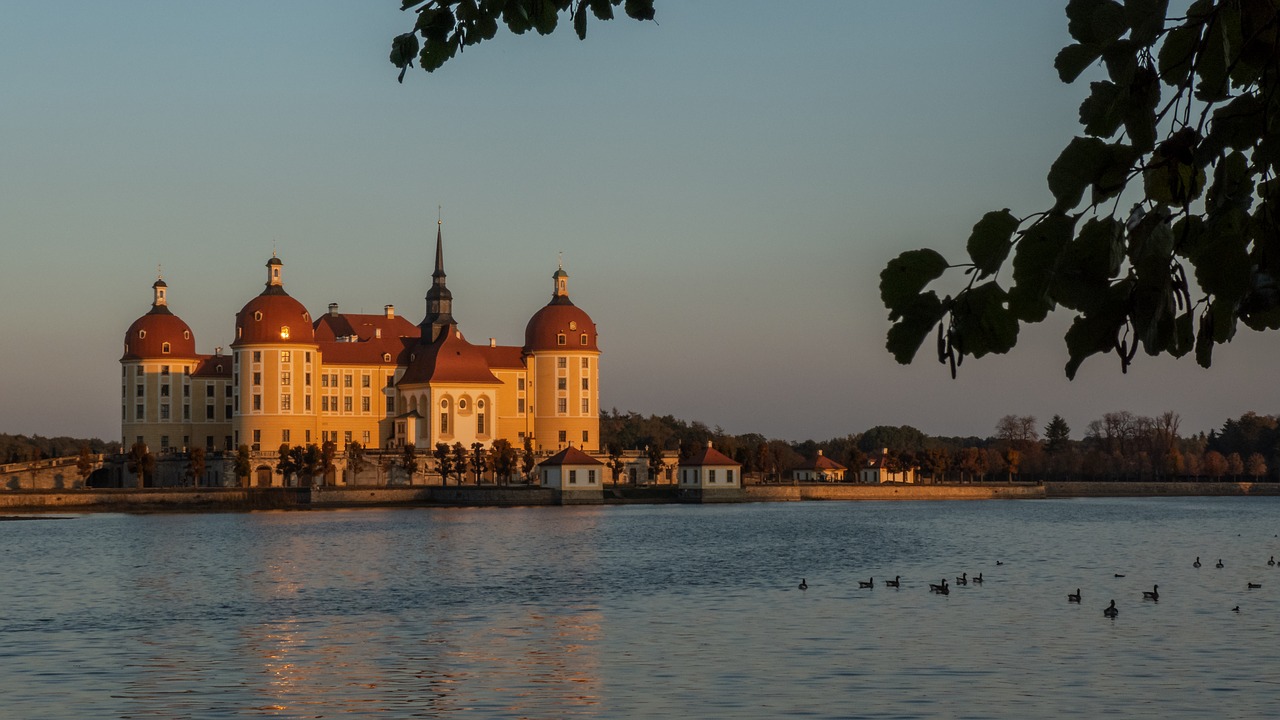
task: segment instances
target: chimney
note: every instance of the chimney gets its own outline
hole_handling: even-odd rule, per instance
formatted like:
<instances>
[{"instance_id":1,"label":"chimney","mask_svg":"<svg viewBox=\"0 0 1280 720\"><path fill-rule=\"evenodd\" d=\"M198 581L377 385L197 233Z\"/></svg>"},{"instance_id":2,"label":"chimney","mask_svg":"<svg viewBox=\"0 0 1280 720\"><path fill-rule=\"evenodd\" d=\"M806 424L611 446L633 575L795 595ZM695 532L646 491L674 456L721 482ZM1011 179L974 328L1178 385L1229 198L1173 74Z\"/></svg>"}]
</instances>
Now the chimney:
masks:
<instances>
[{"instance_id":1,"label":"chimney","mask_svg":"<svg viewBox=\"0 0 1280 720\"><path fill-rule=\"evenodd\" d=\"M395 312L394 305L388 304L384 306L384 314L387 319L393 319L395 316Z\"/></svg>"},{"instance_id":2,"label":"chimney","mask_svg":"<svg viewBox=\"0 0 1280 720\"><path fill-rule=\"evenodd\" d=\"M707 446L710 450L713 447L712 442L713 441L709 440L707 442Z\"/></svg>"},{"instance_id":3,"label":"chimney","mask_svg":"<svg viewBox=\"0 0 1280 720\"><path fill-rule=\"evenodd\" d=\"M217 346L215 349L215 356L221 356L222 350L222 346Z\"/></svg>"},{"instance_id":4,"label":"chimney","mask_svg":"<svg viewBox=\"0 0 1280 720\"><path fill-rule=\"evenodd\" d=\"M329 303L328 308L328 312L330 316L337 316L339 307L337 303Z\"/></svg>"},{"instance_id":5,"label":"chimney","mask_svg":"<svg viewBox=\"0 0 1280 720\"><path fill-rule=\"evenodd\" d=\"M496 347L496 339L491 337L490 339L489 337L489 347L493 348Z\"/></svg>"},{"instance_id":6,"label":"chimney","mask_svg":"<svg viewBox=\"0 0 1280 720\"><path fill-rule=\"evenodd\" d=\"M817 452L818 457L819 456L823 456L823 450L819 449Z\"/></svg>"},{"instance_id":7,"label":"chimney","mask_svg":"<svg viewBox=\"0 0 1280 720\"><path fill-rule=\"evenodd\" d=\"M375 328L375 338L380 339L381 337L381 328Z\"/></svg>"}]
</instances>

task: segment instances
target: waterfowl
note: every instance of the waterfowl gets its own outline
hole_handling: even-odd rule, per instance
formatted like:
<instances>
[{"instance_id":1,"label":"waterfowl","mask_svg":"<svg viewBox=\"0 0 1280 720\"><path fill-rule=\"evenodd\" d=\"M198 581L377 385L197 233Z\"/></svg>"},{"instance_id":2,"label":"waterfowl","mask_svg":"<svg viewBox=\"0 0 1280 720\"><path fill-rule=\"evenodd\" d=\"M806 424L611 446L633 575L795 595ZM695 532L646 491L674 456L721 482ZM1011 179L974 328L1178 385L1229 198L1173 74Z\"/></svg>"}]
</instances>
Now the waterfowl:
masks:
<instances>
[{"instance_id":1,"label":"waterfowl","mask_svg":"<svg viewBox=\"0 0 1280 720\"><path fill-rule=\"evenodd\" d=\"M1158 602L1159 597L1158 590L1158 585L1154 585L1152 591L1143 591L1143 599L1149 599Z\"/></svg>"},{"instance_id":2,"label":"waterfowl","mask_svg":"<svg viewBox=\"0 0 1280 720\"><path fill-rule=\"evenodd\" d=\"M799 585L798 584L798 589L802 590L807 590L808 586L805 579L803 577L802 579Z\"/></svg>"},{"instance_id":3,"label":"waterfowl","mask_svg":"<svg viewBox=\"0 0 1280 720\"><path fill-rule=\"evenodd\" d=\"M1068 603L1081 603L1081 593L1079 587L1075 593L1068 593Z\"/></svg>"},{"instance_id":4,"label":"waterfowl","mask_svg":"<svg viewBox=\"0 0 1280 720\"><path fill-rule=\"evenodd\" d=\"M1276 563L1274 557L1272 555L1267 564L1270 566L1274 566Z\"/></svg>"},{"instance_id":5,"label":"waterfowl","mask_svg":"<svg viewBox=\"0 0 1280 720\"><path fill-rule=\"evenodd\" d=\"M1111 618L1115 618L1118 614L1118 610L1115 606L1115 601L1111 599L1110 605L1104 609L1103 613L1105 617Z\"/></svg>"},{"instance_id":6,"label":"waterfowl","mask_svg":"<svg viewBox=\"0 0 1280 720\"><path fill-rule=\"evenodd\" d=\"M961 586L968 585L967 572L962 574L962 576L956 578L956 584Z\"/></svg>"},{"instance_id":7,"label":"waterfowl","mask_svg":"<svg viewBox=\"0 0 1280 720\"><path fill-rule=\"evenodd\" d=\"M1196 568L1200 568L1201 564L1199 556L1197 556L1195 562L1194 560L1193 567Z\"/></svg>"},{"instance_id":8,"label":"waterfowl","mask_svg":"<svg viewBox=\"0 0 1280 720\"><path fill-rule=\"evenodd\" d=\"M1247 588L1250 589L1257 589L1261 587L1261 585L1256 583L1248 582L1247 584Z\"/></svg>"},{"instance_id":9,"label":"waterfowl","mask_svg":"<svg viewBox=\"0 0 1280 720\"><path fill-rule=\"evenodd\" d=\"M969 581L976 584L982 584L983 580L982 573L980 573Z\"/></svg>"},{"instance_id":10,"label":"waterfowl","mask_svg":"<svg viewBox=\"0 0 1280 720\"><path fill-rule=\"evenodd\" d=\"M869 580L864 582L859 580L859 588L874 588L874 579L869 577Z\"/></svg>"},{"instance_id":11,"label":"waterfowl","mask_svg":"<svg viewBox=\"0 0 1280 720\"><path fill-rule=\"evenodd\" d=\"M940 594L945 595L949 595L950 589L948 585L946 580L944 578L941 589Z\"/></svg>"},{"instance_id":12,"label":"waterfowl","mask_svg":"<svg viewBox=\"0 0 1280 720\"><path fill-rule=\"evenodd\" d=\"M1126 576L1123 574L1115 573L1114 576L1116 578L1123 578Z\"/></svg>"},{"instance_id":13,"label":"waterfowl","mask_svg":"<svg viewBox=\"0 0 1280 720\"><path fill-rule=\"evenodd\" d=\"M943 578L941 584L930 584L930 591L939 594L949 594L949 588L947 584L947 580Z\"/></svg>"},{"instance_id":14,"label":"waterfowl","mask_svg":"<svg viewBox=\"0 0 1280 720\"><path fill-rule=\"evenodd\" d=\"M1004 564L1002 561L997 560L995 564L998 566L1000 566Z\"/></svg>"},{"instance_id":15,"label":"waterfowl","mask_svg":"<svg viewBox=\"0 0 1280 720\"><path fill-rule=\"evenodd\" d=\"M892 587L896 588L900 587L900 576L894 576L896 577L892 580L883 581L886 587Z\"/></svg>"},{"instance_id":16,"label":"waterfowl","mask_svg":"<svg viewBox=\"0 0 1280 720\"><path fill-rule=\"evenodd\" d=\"M1232 608L1233 613L1234 612L1238 613L1240 612L1240 608L1238 605Z\"/></svg>"},{"instance_id":17,"label":"waterfowl","mask_svg":"<svg viewBox=\"0 0 1280 720\"><path fill-rule=\"evenodd\" d=\"M1221 559L1219 559L1216 564L1215 567L1219 569L1223 569L1224 565Z\"/></svg>"}]
</instances>

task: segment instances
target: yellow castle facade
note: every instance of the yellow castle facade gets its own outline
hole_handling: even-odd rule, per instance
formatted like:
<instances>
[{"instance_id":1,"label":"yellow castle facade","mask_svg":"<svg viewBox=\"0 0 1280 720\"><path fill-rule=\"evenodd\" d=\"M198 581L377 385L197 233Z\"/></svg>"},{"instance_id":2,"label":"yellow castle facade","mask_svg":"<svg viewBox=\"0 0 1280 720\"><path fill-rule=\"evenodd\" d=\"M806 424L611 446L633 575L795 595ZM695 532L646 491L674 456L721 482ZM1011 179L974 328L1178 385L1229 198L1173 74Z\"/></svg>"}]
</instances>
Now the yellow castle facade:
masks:
<instances>
[{"instance_id":1,"label":"yellow castle facade","mask_svg":"<svg viewBox=\"0 0 1280 720\"><path fill-rule=\"evenodd\" d=\"M274 255L267 263L266 287L237 313L229 353L197 354L193 331L169 308L167 284L161 278L153 284L152 308L130 326L123 341L121 398L122 444L127 448L140 441L154 452L189 450L230 451L244 445L254 452L333 441L339 451L354 442L368 449L398 448L411 444L425 451L439 443L488 446L503 438L519 449L528 439L536 452L549 453L571 446L590 453L599 453L599 349L595 322L569 299L567 274L561 266L553 275L553 298L528 319L523 345L473 344L466 340L452 314L453 299L444 272L442 235L438 226L434 269L427 292L425 317L416 326L387 305L382 314L342 314L334 303L317 319L284 290L283 262Z\"/></svg>"}]
</instances>

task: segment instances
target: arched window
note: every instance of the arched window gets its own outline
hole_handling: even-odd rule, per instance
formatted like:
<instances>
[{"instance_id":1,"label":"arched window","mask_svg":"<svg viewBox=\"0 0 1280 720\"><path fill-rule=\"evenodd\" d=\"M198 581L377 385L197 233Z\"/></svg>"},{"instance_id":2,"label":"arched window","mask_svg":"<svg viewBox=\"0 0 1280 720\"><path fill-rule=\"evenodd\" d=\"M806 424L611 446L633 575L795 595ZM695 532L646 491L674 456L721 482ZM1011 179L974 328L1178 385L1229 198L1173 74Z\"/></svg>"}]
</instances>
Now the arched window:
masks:
<instances>
[{"instance_id":1,"label":"arched window","mask_svg":"<svg viewBox=\"0 0 1280 720\"><path fill-rule=\"evenodd\" d=\"M384 353L383 356L383 361L385 362L389 362L391 361L391 357L390 353Z\"/></svg>"},{"instance_id":2,"label":"arched window","mask_svg":"<svg viewBox=\"0 0 1280 720\"><path fill-rule=\"evenodd\" d=\"M146 335L146 331L144 330L140 330L139 329L138 334L139 339L145 339Z\"/></svg>"},{"instance_id":3,"label":"arched window","mask_svg":"<svg viewBox=\"0 0 1280 720\"><path fill-rule=\"evenodd\" d=\"M580 344L584 346L588 345L588 334L584 333L580 337Z\"/></svg>"},{"instance_id":4,"label":"arched window","mask_svg":"<svg viewBox=\"0 0 1280 720\"><path fill-rule=\"evenodd\" d=\"M191 334L189 330L184 330L183 336L185 341L186 340L190 340L191 338Z\"/></svg>"},{"instance_id":5,"label":"arched window","mask_svg":"<svg viewBox=\"0 0 1280 720\"><path fill-rule=\"evenodd\" d=\"M162 345L162 354L169 354L171 350L170 342L164 342Z\"/></svg>"},{"instance_id":6,"label":"arched window","mask_svg":"<svg viewBox=\"0 0 1280 720\"><path fill-rule=\"evenodd\" d=\"M557 344L561 346L566 345L566 336L563 334L557 334Z\"/></svg>"},{"instance_id":7,"label":"arched window","mask_svg":"<svg viewBox=\"0 0 1280 720\"><path fill-rule=\"evenodd\" d=\"M254 316L255 321L261 321L262 319L262 315L261 311L255 311Z\"/></svg>"}]
</instances>

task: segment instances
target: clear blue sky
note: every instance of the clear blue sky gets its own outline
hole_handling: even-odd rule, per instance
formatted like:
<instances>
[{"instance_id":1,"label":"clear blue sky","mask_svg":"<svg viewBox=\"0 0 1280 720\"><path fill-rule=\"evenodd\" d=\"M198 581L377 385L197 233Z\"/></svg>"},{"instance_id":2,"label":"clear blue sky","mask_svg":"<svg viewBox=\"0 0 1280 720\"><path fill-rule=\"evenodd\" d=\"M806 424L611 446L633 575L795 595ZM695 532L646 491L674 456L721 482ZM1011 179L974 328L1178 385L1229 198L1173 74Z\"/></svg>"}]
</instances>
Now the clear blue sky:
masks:
<instances>
[{"instance_id":1,"label":"clear blue sky","mask_svg":"<svg viewBox=\"0 0 1280 720\"><path fill-rule=\"evenodd\" d=\"M985 211L1007 207L1022 215L1048 207L1047 167L1077 129L1076 110L1087 88L1058 82L1051 60L1068 39L1062 1L798 2L781 15L773 2L657 0L658 23L593 23L585 43L566 30L549 37L498 35L430 75L414 69L400 86L387 59L391 37L412 25L397 1L299 2L13 2L0 25L0 248L0 359L0 432L118 436L120 355L124 330L148 308L157 264L163 264L172 308L191 325L202 353L231 344L234 313L260 289L273 246L285 262L286 288L317 314L331 301L350 311L377 311L390 302L416 323L429 281L437 204L444 207L447 271L461 328L471 341L519 344L527 318L549 298L557 253L563 251L573 299L599 323L602 350L602 406L678 417L788 439L829 438L883 424L910 424L934 434L987 435L1004 414L1066 417L1077 437L1104 411L1181 412L1185 431L1207 430L1247 410L1276 412L1275 337L1243 331L1206 372L1192 362L1141 357L1127 376L1112 357L1088 360L1074 383L1063 378L1065 315L1024 332L1012 355L965 364L957 381L928 358L900 367L884 350L887 316L878 299L878 272L899 251L929 245L959 262L970 227Z\"/></svg>"}]
</instances>

